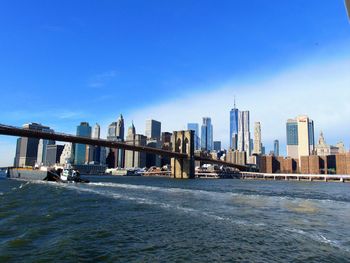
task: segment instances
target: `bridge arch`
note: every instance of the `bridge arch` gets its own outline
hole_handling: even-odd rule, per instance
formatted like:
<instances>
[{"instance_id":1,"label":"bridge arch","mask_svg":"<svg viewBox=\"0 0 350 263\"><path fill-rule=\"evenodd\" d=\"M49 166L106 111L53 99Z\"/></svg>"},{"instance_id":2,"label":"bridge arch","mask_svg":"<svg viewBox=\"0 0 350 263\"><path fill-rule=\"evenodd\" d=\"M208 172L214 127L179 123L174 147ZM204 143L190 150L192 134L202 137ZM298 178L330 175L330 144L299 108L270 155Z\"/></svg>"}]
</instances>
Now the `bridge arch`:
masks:
<instances>
[{"instance_id":1,"label":"bridge arch","mask_svg":"<svg viewBox=\"0 0 350 263\"><path fill-rule=\"evenodd\" d=\"M175 157L171 159L171 167L174 178L179 178L183 179L194 178L195 174L194 168L195 164L194 153L194 131L188 130L190 131L174 131L172 138L172 143L174 147L174 151L183 154L187 156L187 158L175 158Z\"/></svg>"}]
</instances>

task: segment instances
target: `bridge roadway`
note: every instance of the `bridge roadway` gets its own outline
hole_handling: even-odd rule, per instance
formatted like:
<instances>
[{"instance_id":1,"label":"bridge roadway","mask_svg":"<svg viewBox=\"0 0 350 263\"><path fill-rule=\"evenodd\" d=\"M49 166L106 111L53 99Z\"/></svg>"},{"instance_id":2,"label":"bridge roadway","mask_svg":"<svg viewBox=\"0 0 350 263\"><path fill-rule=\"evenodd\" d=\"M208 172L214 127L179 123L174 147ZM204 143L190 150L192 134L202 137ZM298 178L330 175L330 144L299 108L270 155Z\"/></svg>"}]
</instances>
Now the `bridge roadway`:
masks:
<instances>
[{"instance_id":1,"label":"bridge roadway","mask_svg":"<svg viewBox=\"0 0 350 263\"><path fill-rule=\"evenodd\" d=\"M189 158L188 154L181 153L160 149L145 146L141 146L129 144L125 143L126 142L111 141L103 139L95 139L83 137L67 134L54 132L54 133L36 130L27 129L6 125L0 124L0 135L4 135L20 137L24 137L42 139L58 141L75 143L119 149L149 153L167 157L181 159L185 159ZM195 161L202 161L208 163L222 165L238 169L241 171L246 171L249 167L244 166L213 159L206 157L194 156Z\"/></svg>"}]
</instances>

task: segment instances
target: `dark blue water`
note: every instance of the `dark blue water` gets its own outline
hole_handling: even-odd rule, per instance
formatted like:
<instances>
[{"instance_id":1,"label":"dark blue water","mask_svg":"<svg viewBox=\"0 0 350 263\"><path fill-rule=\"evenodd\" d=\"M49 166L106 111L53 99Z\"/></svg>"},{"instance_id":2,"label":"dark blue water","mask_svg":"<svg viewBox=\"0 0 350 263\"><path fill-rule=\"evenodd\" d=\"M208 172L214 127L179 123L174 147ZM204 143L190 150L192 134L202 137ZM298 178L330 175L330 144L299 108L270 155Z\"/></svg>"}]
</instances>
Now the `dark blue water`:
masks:
<instances>
[{"instance_id":1,"label":"dark blue water","mask_svg":"<svg viewBox=\"0 0 350 263\"><path fill-rule=\"evenodd\" d=\"M88 184L63 184L36 182L31 183L9 180L0 180L0 262L85 262L236 262L350 262L350 184L326 183L220 180L193 180L183 181L163 178L117 177L99 178L99 182Z\"/></svg>"}]
</instances>

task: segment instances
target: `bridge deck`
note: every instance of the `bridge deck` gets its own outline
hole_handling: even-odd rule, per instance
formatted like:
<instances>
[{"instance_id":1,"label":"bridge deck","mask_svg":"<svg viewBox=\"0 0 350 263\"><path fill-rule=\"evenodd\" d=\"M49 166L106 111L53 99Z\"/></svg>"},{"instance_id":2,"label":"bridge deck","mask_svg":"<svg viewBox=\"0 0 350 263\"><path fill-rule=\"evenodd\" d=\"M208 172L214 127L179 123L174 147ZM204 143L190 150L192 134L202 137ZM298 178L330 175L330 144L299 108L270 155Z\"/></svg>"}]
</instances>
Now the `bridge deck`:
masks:
<instances>
[{"instance_id":1,"label":"bridge deck","mask_svg":"<svg viewBox=\"0 0 350 263\"><path fill-rule=\"evenodd\" d=\"M159 149L145 146L141 146L135 145L128 143L123 142L111 141L103 139L95 139L83 137L68 134L53 132L55 133L42 131L26 129L7 125L0 124L0 134L4 135L20 137L25 137L58 141L76 143L88 145L98 146L110 148L122 149L132 151L144 152L158 155L165 156L172 158L182 159L186 159L190 158L188 154ZM208 163L216 164L236 168L242 171L246 171L248 168L245 166L225 162L220 160L215 160L207 157L193 156L194 160L203 162Z\"/></svg>"}]
</instances>

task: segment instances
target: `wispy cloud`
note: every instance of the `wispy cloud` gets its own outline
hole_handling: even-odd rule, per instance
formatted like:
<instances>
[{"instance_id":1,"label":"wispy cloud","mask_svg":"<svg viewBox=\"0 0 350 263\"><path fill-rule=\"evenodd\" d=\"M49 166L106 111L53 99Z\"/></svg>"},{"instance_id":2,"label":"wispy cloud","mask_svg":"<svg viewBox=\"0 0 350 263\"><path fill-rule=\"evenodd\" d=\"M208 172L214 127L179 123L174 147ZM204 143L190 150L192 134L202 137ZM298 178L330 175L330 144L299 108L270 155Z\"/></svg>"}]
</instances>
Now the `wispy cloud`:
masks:
<instances>
[{"instance_id":1,"label":"wispy cloud","mask_svg":"<svg viewBox=\"0 0 350 263\"><path fill-rule=\"evenodd\" d=\"M61 119L71 119L73 120L85 118L87 115L86 113L79 111L75 111L63 110L65 111L55 113L54 115L58 118Z\"/></svg>"},{"instance_id":2,"label":"wispy cloud","mask_svg":"<svg viewBox=\"0 0 350 263\"><path fill-rule=\"evenodd\" d=\"M96 75L92 77L91 78L88 82L88 86L92 88L99 88L103 87L107 84L118 75L118 72L115 70L110 70Z\"/></svg>"}]
</instances>

